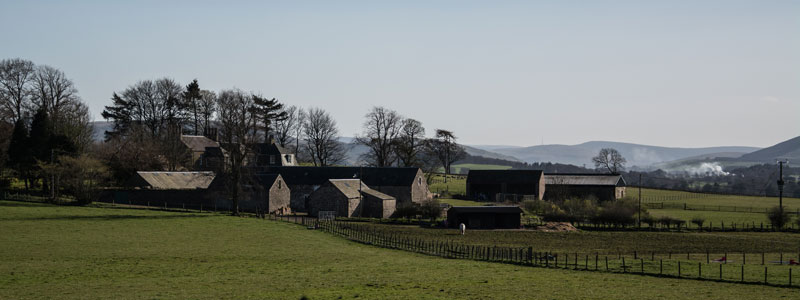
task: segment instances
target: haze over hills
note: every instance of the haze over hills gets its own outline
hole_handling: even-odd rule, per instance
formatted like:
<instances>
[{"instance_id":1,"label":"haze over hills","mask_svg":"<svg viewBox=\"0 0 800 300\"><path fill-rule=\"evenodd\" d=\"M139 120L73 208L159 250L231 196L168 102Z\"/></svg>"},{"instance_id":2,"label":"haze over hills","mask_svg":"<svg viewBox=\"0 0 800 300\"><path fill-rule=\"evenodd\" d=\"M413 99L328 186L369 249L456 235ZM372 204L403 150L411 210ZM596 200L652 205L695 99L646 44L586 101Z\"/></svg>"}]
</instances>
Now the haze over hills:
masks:
<instances>
[{"instance_id":1,"label":"haze over hills","mask_svg":"<svg viewBox=\"0 0 800 300\"><path fill-rule=\"evenodd\" d=\"M626 158L628 167L647 167L658 163L671 161L715 153L729 153L725 156L749 153L760 149L755 147L735 146L710 147L698 148L684 148L653 146L628 143L601 141L592 141L576 145L545 145L525 147L503 148L494 148L493 152L515 157L523 161L531 163L536 162L554 162L584 166L592 166L591 158L597 154L602 148L615 148Z\"/></svg>"},{"instance_id":2,"label":"haze over hills","mask_svg":"<svg viewBox=\"0 0 800 300\"><path fill-rule=\"evenodd\" d=\"M766 148L740 156L738 160L751 162L774 163L778 159L787 159L791 161L800 161L800 136L788 140Z\"/></svg>"}]
</instances>

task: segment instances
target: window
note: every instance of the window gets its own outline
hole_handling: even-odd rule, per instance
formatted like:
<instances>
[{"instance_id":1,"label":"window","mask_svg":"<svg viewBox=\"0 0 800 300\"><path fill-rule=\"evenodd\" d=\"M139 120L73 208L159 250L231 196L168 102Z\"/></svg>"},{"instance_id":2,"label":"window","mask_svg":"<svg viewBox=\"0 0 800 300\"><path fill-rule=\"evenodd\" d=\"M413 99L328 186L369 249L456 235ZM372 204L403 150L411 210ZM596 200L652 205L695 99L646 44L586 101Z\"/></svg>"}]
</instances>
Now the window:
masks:
<instances>
[{"instance_id":1,"label":"window","mask_svg":"<svg viewBox=\"0 0 800 300\"><path fill-rule=\"evenodd\" d=\"M274 155L270 155L269 158L269 164L275 164L275 157Z\"/></svg>"},{"instance_id":2,"label":"window","mask_svg":"<svg viewBox=\"0 0 800 300\"><path fill-rule=\"evenodd\" d=\"M291 155L286 155L285 158L287 163L292 163L292 160Z\"/></svg>"},{"instance_id":3,"label":"window","mask_svg":"<svg viewBox=\"0 0 800 300\"><path fill-rule=\"evenodd\" d=\"M281 189L282 189L282 181L280 180L278 180L278 188Z\"/></svg>"},{"instance_id":4,"label":"window","mask_svg":"<svg viewBox=\"0 0 800 300\"><path fill-rule=\"evenodd\" d=\"M420 178L422 177L418 178L418 185L422 185L422 178Z\"/></svg>"}]
</instances>

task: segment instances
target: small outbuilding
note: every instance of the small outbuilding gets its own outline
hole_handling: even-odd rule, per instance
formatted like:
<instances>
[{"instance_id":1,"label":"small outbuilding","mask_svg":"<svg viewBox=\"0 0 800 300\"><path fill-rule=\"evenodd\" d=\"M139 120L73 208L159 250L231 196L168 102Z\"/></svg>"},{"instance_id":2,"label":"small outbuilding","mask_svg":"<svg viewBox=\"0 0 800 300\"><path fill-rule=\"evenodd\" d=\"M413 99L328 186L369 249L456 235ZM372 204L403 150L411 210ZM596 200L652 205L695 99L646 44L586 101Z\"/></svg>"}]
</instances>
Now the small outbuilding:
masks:
<instances>
[{"instance_id":1,"label":"small outbuilding","mask_svg":"<svg viewBox=\"0 0 800 300\"><path fill-rule=\"evenodd\" d=\"M449 227L457 228L462 223L466 225L467 229L517 229L521 227L521 215L523 212L519 207L515 206L458 206L447 209L447 221Z\"/></svg>"},{"instance_id":2,"label":"small outbuilding","mask_svg":"<svg viewBox=\"0 0 800 300\"><path fill-rule=\"evenodd\" d=\"M311 216L318 217L321 212L335 212L335 217L358 217L381 218L388 218L395 212L396 200L394 197L385 194L371 188L358 179L330 179L322 185L309 196L309 212Z\"/></svg>"},{"instance_id":3,"label":"small outbuilding","mask_svg":"<svg viewBox=\"0 0 800 300\"><path fill-rule=\"evenodd\" d=\"M470 170L467 177L467 195L473 199L484 201L496 201L498 194L530 195L542 200L545 189L543 174L542 170Z\"/></svg>"},{"instance_id":4,"label":"small outbuilding","mask_svg":"<svg viewBox=\"0 0 800 300\"><path fill-rule=\"evenodd\" d=\"M626 183L623 177L618 174L545 174L546 192L544 198L546 200L560 200L572 198L585 198L594 197L601 201L606 201L620 199L626 196Z\"/></svg>"}]
</instances>

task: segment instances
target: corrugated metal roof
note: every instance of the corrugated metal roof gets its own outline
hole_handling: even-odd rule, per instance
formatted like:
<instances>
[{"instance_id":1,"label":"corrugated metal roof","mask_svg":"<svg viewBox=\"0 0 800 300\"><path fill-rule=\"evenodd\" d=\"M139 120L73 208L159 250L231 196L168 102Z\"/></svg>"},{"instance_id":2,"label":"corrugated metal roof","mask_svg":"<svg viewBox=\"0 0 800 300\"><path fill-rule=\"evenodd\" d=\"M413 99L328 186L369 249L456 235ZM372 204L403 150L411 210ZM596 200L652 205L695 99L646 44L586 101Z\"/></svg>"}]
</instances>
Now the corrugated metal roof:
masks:
<instances>
[{"instance_id":1,"label":"corrugated metal roof","mask_svg":"<svg viewBox=\"0 0 800 300\"><path fill-rule=\"evenodd\" d=\"M545 174L545 183L549 185L608 185L615 186L619 184L624 187L625 183L621 175L597 174Z\"/></svg>"},{"instance_id":2,"label":"corrugated metal roof","mask_svg":"<svg viewBox=\"0 0 800 300\"><path fill-rule=\"evenodd\" d=\"M182 135L180 140L189 148L195 152L201 152L205 151L206 147L220 147L219 143L209 138L204 136Z\"/></svg>"},{"instance_id":3,"label":"corrugated metal roof","mask_svg":"<svg viewBox=\"0 0 800 300\"><path fill-rule=\"evenodd\" d=\"M480 184L537 184L541 178L543 172L540 170L469 170L467 177L467 183Z\"/></svg>"},{"instance_id":4,"label":"corrugated metal roof","mask_svg":"<svg viewBox=\"0 0 800 300\"><path fill-rule=\"evenodd\" d=\"M394 199L393 197L372 189L358 179L330 179L329 182L336 188L340 191L348 198L359 198L359 184L361 184L361 188L360 191L365 194L382 199Z\"/></svg>"},{"instance_id":5,"label":"corrugated metal roof","mask_svg":"<svg viewBox=\"0 0 800 300\"><path fill-rule=\"evenodd\" d=\"M173 190L194 189L207 189L216 175L212 172L156 172L138 171L137 175L145 182L147 186L153 189Z\"/></svg>"}]
</instances>

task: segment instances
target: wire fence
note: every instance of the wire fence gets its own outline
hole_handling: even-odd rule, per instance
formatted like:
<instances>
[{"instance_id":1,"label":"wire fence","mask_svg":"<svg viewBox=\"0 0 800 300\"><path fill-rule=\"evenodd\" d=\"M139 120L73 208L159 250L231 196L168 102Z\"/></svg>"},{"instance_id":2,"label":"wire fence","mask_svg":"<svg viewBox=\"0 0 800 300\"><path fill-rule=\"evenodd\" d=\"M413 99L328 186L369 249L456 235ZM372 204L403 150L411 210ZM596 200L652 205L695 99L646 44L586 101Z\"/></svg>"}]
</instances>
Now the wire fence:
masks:
<instances>
[{"instance_id":1,"label":"wire fence","mask_svg":"<svg viewBox=\"0 0 800 300\"><path fill-rule=\"evenodd\" d=\"M709 205L701 204L678 203L672 202L645 202L643 199L643 207L650 209L678 209L682 210L705 211L728 212L756 213L767 214L771 208L746 206ZM796 208L793 210L786 208L783 209L790 214L800 215L800 208Z\"/></svg>"},{"instance_id":2,"label":"wire fence","mask_svg":"<svg viewBox=\"0 0 800 300\"><path fill-rule=\"evenodd\" d=\"M736 282L798 288L800 286L793 281L793 267L796 261L784 262L783 252L778 261L768 261L766 253L761 253L761 264L746 264L747 254L742 254L742 263L735 263L729 259L727 253L720 259L711 260L711 253L705 253L706 262L697 260L698 254L686 253L686 260L677 257L673 258L673 253L668 253L666 259L662 256L656 257L656 253L652 252L649 258L636 253L632 255L610 255L571 253L542 251L533 247L503 247L465 244L450 240L431 240L378 230L366 224L361 224L337 221L321 221L303 216L278 216L270 215L268 219L290 222L306 226L310 229L318 229L355 242L384 248L401 250L448 258L512 264L525 266L616 273L626 273L659 277Z\"/></svg>"}]
</instances>

